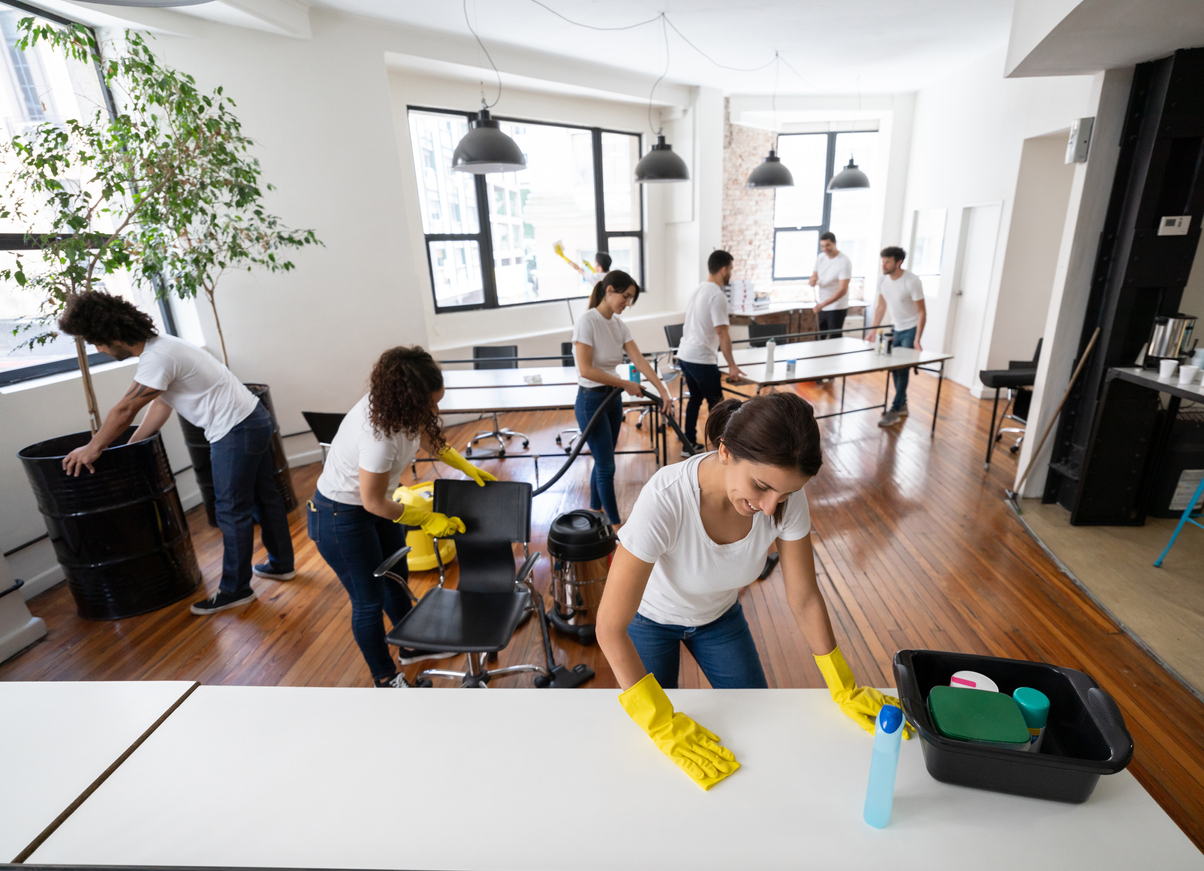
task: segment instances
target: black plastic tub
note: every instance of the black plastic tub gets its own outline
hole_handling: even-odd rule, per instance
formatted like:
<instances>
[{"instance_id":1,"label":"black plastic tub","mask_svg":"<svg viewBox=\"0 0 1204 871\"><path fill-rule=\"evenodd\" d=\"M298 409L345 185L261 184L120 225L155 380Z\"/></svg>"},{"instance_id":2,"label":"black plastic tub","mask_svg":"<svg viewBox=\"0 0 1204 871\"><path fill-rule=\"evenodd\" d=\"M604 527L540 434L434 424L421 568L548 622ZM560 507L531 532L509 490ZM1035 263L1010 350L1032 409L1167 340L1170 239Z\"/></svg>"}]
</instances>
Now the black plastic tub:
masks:
<instances>
[{"instance_id":1,"label":"black plastic tub","mask_svg":"<svg viewBox=\"0 0 1204 871\"><path fill-rule=\"evenodd\" d=\"M1040 663L951 652L923 650L899 650L894 657L894 673L907 719L918 731L928 773L942 782L1043 799L1080 803L1090 798L1100 776L1123 771L1133 756L1133 742L1115 702L1091 677L1077 670ZM1050 714L1039 753L998 747L946 738L938 731L929 714L928 695L934 686L948 685L953 673L963 670L978 671L995 681L1000 691L1009 695L1021 685L1039 690L1050 699Z\"/></svg>"},{"instance_id":2,"label":"black plastic tub","mask_svg":"<svg viewBox=\"0 0 1204 871\"><path fill-rule=\"evenodd\" d=\"M196 482L201 493L209 525L216 528L215 499L210 453L210 445L203 430L177 414L192 463ZM299 503L294 490L280 431L268 385L249 382L246 387L263 402L273 421L274 430L269 450L271 451L275 486L283 499L287 513L293 511Z\"/></svg>"},{"instance_id":3,"label":"black plastic tub","mask_svg":"<svg viewBox=\"0 0 1204 871\"><path fill-rule=\"evenodd\" d=\"M70 451L89 443L91 432L81 432L37 443L18 452L42 513L51 540L81 617L96 620L119 619L153 611L190 595L200 586L202 577L167 456L160 435L128 445L132 427L100 455L91 474L85 468L77 478L63 472L61 461Z\"/></svg>"}]
</instances>

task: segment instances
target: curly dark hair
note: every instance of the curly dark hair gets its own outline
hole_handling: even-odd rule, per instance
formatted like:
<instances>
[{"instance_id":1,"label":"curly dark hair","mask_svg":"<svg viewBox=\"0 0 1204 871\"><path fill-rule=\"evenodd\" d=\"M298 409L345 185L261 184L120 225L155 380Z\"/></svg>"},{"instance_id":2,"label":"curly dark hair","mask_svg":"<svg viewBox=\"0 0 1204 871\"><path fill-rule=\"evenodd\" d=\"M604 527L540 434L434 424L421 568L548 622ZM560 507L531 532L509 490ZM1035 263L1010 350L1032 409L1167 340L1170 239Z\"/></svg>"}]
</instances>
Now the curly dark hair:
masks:
<instances>
[{"instance_id":1,"label":"curly dark hair","mask_svg":"<svg viewBox=\"0 0 1204 871\"><path fill-rule=\"evenodd\" d=\"M425 434L436 453L446 445L438 412L431 402L431 395L443 387L443 377L439 365L428 352L419 346L398 346L383 353L374 366L369 379L369 421L378 435L388 438L402 431L414 438Z\"/></svg>"},{"instance_id":2,"label":"curly dark hair","mask_svg":"<svg viewBox=\"0 0 1204 871\"><path fill-rule=\"evenodd\" d=\"M91 290L80 293L68 301L59 320L59 327L65 334L81 337L87 342L94 345L110 345L115 341L130 345L135 345L159 334L151 317L123 298L98 290Z\"/></svg>"}]
</instances>

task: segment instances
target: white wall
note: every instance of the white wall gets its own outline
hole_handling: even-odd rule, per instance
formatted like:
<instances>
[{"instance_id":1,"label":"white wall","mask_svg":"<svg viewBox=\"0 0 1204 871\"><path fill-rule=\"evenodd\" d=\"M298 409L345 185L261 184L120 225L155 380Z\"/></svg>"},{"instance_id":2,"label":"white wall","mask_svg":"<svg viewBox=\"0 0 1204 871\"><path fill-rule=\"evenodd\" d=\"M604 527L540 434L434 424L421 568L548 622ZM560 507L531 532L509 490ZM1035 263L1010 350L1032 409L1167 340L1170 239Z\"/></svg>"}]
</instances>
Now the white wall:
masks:
<instances>
[{"instance_id":1,"label":"white wall","mask_svg":"<svg viewBox=\"0 0 1204 871\"><path fill-rule=\"evenodd\" d=\"M1111 70L1095 77L1087 110L1083 114L1095 117L1088 162L1076 164L1044 331L1044 343L1026 429L1037 435L1024 441L1016 476L1027 474L1022 496L1039 496L1044 486L1051 443L1046 442L1039 456L1033 456L1041 436L1055 415L1072 373L1085 320L1091 280L1118 162L1120 137L1132 83L1133 67Z\"/></svg>"},{"instance_id":2,"label":"white wall","mask_svg":"<svg viewBox=\"0 0 1204 871\"><path fill-rule=\"evenodd\" d=\"M910 225L916 209L945 208L948 212L940 286L929 304L926 347L936 348L944 334L954 284L962 208L978 204L1003 201L1001 228L996 247L987 311L996 311L1024 140L1066 128L1072 119L1090 114L1092 77L1080 76L1051 79L1003 79L1005 46L998 47L917 94L905 202L903 239L910 239ZM982 343L973 370L986 368L989 343ZM991 320L983 335L990 335L995 328Z\"/></svg>"},{"instance_id":3,"label":"white wall","mask_svg":"<svg viewBox=\"0 0 1204 871\"><path fill-rule=\"evenodd\" d=\"M995 311L987 316L993 328L982 338L989 348L985 369L1005 369L1009 360L1027 360L1041 337L1050 301L1075 167L1065 163L1067 130L1051 135L1027 139L1024 143Z\"/></svg>"}]
</instances>

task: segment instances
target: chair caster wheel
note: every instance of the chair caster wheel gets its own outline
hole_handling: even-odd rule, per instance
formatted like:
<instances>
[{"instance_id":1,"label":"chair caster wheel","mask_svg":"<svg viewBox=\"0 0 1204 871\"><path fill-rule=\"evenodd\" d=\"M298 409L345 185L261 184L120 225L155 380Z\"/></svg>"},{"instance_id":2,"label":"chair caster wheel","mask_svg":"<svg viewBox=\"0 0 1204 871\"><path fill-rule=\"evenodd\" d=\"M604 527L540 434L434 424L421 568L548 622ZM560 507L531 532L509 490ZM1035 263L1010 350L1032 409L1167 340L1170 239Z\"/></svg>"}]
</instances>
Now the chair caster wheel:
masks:
<instances>
[{"instance_id":1,"label":"chair caster wheel","mask_svg":"<svg viewBox=\"0 0 1204 871\"><path fill-rule=\"evenodd\" d=\"M558 435L555 439L556 444L559 445L563 445L562 440L560 436Z\"/></svg>"},{"instance_id":2,"label":"chair caster wheel","mask_svg":"<svg viewBox=\"0 0 1204 871\"><path fill-rule=\"evenodd\" d=\"M496 652L488 653L487 662L490 664L495 664L498 660L498 655Z\"/></svg>"},{"instance_id":3,"label":"chair caster wheel","mask_svg":"<svg viewBox=\"0 0 1204 871\"><path fill-rule=\"evenodd\" d=\"M642 430L642 422L637 422L636 426L637 430Z\"/></svg>"},{"instance_id":4,"label":"chair caster wheel","mask_svg":"<svg viewBox=\"0 0 1204 871\"><path fill-rule=\"evenodd\" d=\"M497 451L496 456L499 459L504 458L506 454L504 446Z\"/></svg>"},{"instance_id":5,"label":"chair caster wheel","mask_svg":"<svg viewBox=\"0 0 1204 871\"><path fill-rule=\"evenodd\" d=\"M564 451L566 455L567 455L571 453L571 448L565 446Z\"/></svg>"},{"instance_id":6,"label":"chair caster wheel","mask_svg":"<svg viewBox=\"0 0 1204 871\"><path fill-rule=\"evenodd\" d=\"M1010 453L1015 454L1019 451L1019 446L1012 446L1008 449Z\"/></svg>"},{"instance_id":7,"label":"chair caster wheel","mask_svg":"<svg viewBox=\"0 0 1204 871\"><path fill-rule=\"evenodd\" d=\"M420 678L415 681L414 686L420 688L433 688L433 682L428 678Z\"/></svg>"},{"instance_id":8,"label":"chair caster wheel","mask_svg":"<svg viewBox=\"0 0 1204 871\"><path fill-rule=\"evenodd\" d=\"M534 681L534 686L537 688L547 688L551 683L551 678L542 674L536 674Z\"/></svg>"},{"instance_id":9,"label":"chair caster wheel","mask_svg":"<svg viewBox=\"0 0 1204 871\"><path fill-rule=\"evenodd\" d=\"M523 445L523 449L525 450L529 448L529 442L524 440Z\"/></svg>"},{"instance_id":10,"label":"chair caster wheel","mask_svg":"<svg viewBox=\"0 0 1204 871\"><path fill-rule=\"evenodd\" d=\"M465 457L470 457L473 455L473 451L471 447L466 447L464 454Z\"/></svg>"},{"instance_id":11,"label":"chair caster wheel","mask_svg":"<svg viewBox=\"0 0 1204 871\"><path fill-rule=\"evenodd\" d=\"M995 442L1000 442L1002 438L1002 434L998 434L994 437Z\"/></svg>"}]
</instances>

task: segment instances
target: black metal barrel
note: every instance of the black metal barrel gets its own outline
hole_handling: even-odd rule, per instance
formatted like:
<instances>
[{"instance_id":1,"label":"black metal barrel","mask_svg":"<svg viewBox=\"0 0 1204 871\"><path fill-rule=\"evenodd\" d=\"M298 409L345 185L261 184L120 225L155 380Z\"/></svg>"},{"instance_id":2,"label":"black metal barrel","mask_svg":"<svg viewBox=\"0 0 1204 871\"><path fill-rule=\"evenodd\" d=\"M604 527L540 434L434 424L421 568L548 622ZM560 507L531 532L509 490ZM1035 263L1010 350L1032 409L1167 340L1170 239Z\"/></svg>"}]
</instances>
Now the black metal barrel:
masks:
<instances>
[{"instance_id":1,"label":"black metal barrel","mask_svg":"<svg viewBox=\"0 0 1204 871\"><path fill-rule=\"evenodd\" d=\"M68 476L62 469L62 459L69 452L88 443L92 434L83 431L31 445L18 452L46 523L59 562L63 567L80 616L86 619L119 619L153 611L190 595L201 585L201 574L168 459L160 435L127 445L132 426L94 463L94 474L84 469L78 477Z\"/></svg>"},{"instance_id":2,"label":"black metal barrel","mask_svg":"<svg viewBox=\"0 0 1204 871\"><path fill-rule=\"evenodd\" d=\"M216 527L215 500L210 454L210 445L202 429L179 416L186 446L189 452L196 481L201 492L209 524ZM244 385L263 402L273 421L274 431L270 445L275 483L288 512L293 511L299 503L292 485L292 480L269 388L267 384L252 383Z\"/></svg>"}]
</instances>

